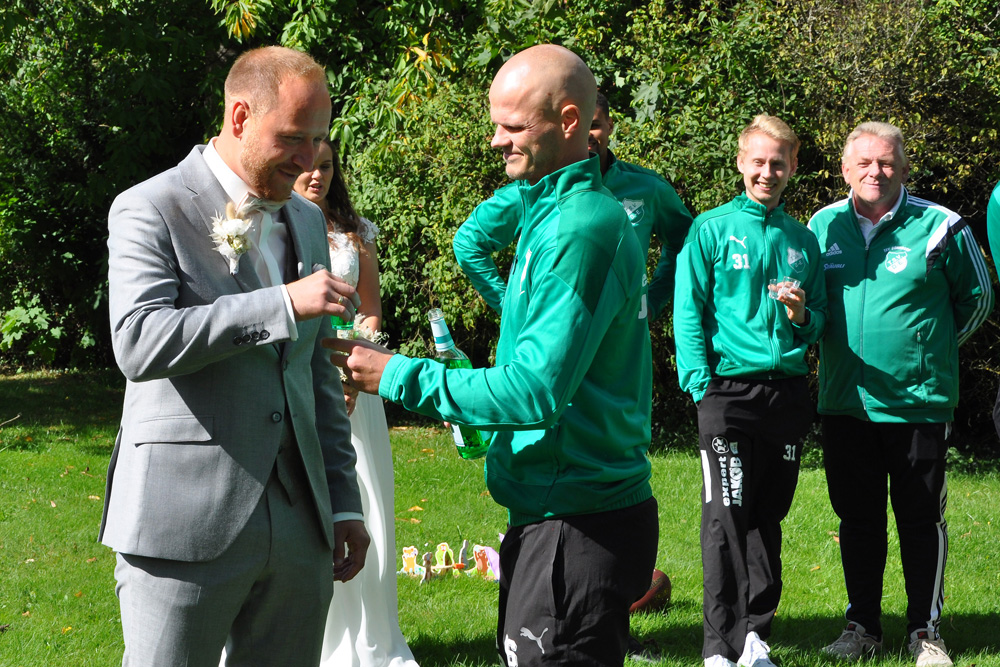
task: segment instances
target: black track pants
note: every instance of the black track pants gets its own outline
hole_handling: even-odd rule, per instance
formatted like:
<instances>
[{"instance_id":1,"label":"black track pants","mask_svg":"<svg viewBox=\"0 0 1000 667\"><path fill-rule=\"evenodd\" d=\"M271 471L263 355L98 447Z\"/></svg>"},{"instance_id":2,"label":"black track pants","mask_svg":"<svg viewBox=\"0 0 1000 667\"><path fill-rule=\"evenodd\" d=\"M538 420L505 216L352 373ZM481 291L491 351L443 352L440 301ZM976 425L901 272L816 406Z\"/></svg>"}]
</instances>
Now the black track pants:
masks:
<instances>
[{"instance_id":1,"label":"black track pants","mask_svg":"<svg viewBox=\"0 0 1000 667\"><path fill-rule=\"evenodd\" d=\"M658 535L657 505L654 498L631 507L599 513L557 518L511 528L505 535L500 548L501 570L497 644L503 663L511 667L532 667L538 665L572 665L582 667L619 667L623 665L627 646L630 605L648 589L657 551Z\"/></svg>"},{"instance_id":2,"label":"black track pants","mask_svg":"<svg viewBox=\"0 0 1000 667\"><path fill-rule=\"evenodd\" d=\"M945 455L947 450L945 424L874 423L845 416L823 416L823 439L824 461L832 507L840 519L840 545L848 598L847 619L861 624L870 634L881 636L881 606L883 579L887 556L887 500L891 499L897 527L907 600L908 633L922 629L937 630L944 598L943 583L947 551Z\"/></svg>"},{"instance_id":3,"label":"black track pants","mask_svg":"<svg viewBox=\"0 0 1000 667\"><path fill-rule=\"evenodd\" d=\"M780 551L782 537L780 523L789 511L797 481L802 441L813 419L814 412L805 377L768 380L713 379L699 405L698 416L703 473L701 539L704 580L704 635L703 658L719 654L735 662L742 652L747 634L752 631L767 639L782 589Z\"/></svg>"}]
</instances>

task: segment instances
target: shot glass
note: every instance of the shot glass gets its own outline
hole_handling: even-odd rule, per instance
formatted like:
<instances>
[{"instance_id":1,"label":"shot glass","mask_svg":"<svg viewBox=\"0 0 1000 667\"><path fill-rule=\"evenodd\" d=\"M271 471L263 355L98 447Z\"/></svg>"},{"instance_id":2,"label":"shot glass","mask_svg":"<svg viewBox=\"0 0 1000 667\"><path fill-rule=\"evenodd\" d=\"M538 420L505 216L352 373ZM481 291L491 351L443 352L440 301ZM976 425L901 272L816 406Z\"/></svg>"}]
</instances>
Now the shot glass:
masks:
<instances>
[{"instance_id":1,"label":"shot glass","mask_svg":"<svg viewBox=\"0 0 1000 667\"><path fill-rule=\"evenodd\" d=\"M779 299L789 294L791 290L800 286L800 281L790 277L786 276L780 282L775 279L770 279L768 296L772 299Z\"/></svg>"}]
</instances>

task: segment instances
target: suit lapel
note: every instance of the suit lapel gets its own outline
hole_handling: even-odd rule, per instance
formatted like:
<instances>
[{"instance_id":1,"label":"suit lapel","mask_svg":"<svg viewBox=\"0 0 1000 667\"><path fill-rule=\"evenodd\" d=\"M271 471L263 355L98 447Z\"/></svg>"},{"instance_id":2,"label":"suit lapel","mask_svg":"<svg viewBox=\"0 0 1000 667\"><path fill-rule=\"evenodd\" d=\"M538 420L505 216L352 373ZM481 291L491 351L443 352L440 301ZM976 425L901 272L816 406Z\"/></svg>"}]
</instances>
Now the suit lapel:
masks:
<instances>
[{"instance_id":1,"label":"suit lapel","mask_svg":"<svg viewBox=\"0 0 1000 667\"><path fill-rule=\"evenodd\" d=\"M288 243L286 253L286 264L285 271L286 283L306 277L312 273L312 266L305 263L315 261L310 257L308 238L308 230L304 221L306 217L301 214L302 203L298 199L298 195L293 194L292 198L284 207L280 213L286 226ZM291 351L291 345L287 343L281 345L280 353L283 361Z\"/></svg>"},{"instance_id":2,"label":"suit lapel","mask_svg":"<svg viewBox=\"0 0 1000 667\"><path fill-rule=\"evenodd\" d=\"M283 212L294 257L294 262L291 273L286 273L290 281L294 275L296 279L304 278L313 272L311 263L307 267L306 262L318 261L309 255L308 231L304 222L305 216L301 215L303 203L299 201L296 194L285 206Z\"/></svg>"},{"instance_id":3,"label":"suit lapel","mask_svg":"<svg viewBox=\"0 0 1000 667\"><path fill-rule=\"evenodd\" d=\"M179 165L182 181L192 194L191 200L199 214L198 219L189 221L193 225L204 231L206 240L211 244L212 218L225 215L226 204L230 201L221 185L208 167L202 156L203 146L196 146ZM263 287L250 261L249 256L245 254L240 259L238 272L232 277L243 292L250 292ZM228 260L219 253L215 253L220 267L229 274Z\"/></svg>"}]
</instances>

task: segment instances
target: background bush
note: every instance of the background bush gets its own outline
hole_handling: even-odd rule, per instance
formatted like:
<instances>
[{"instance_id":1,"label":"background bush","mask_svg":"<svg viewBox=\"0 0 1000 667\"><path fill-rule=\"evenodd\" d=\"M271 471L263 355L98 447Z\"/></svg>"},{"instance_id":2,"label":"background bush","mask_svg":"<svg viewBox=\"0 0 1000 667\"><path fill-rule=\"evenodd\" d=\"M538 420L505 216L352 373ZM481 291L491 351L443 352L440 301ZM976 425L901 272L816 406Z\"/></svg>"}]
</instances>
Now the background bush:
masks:
<instances>
[{"instance_id":1,"label":"background bush","mask_svg":"<svg viewBox=\"0 0 1000 667\"><path fill-rule=\"evenodd\" d=\"M12 367L47 364L109 363L105 307L105 214L115 193L179 160L193 145L216 132L222 79L234 56L247 47L278 42L309 51L327 67L335 102L334 135L342 141L356 207L382 228L380 247L386 326L400 350L413 354L429 351L425 311L434 304L443 307L460 344L480 364L489 363L498 321L459 273L451 251L451 236L473 207L505 181L501 160L491 150L486 90L494 72L509 54L540 41L565 44L587 60L612 104L617 125L613 146L619 157L656 169L669 178L695 214L727 201L741 188L734 158L738 131L758 112L774 113L790 123L802 140L798 173L788 189L787 209L804 222L818 208L846 195L838 161L843 138L860 120L888 120L903 128L912 164L909 188L966 216L984 247L986 199L1000 174L1000 57L996 46L1000 9L992 0L884 0L862 3L833 0L534 0L405 0L378 2L371 0L188 0L156 4L138 0L34 2L15 0L0 10L0 285L0 362ZM998 320L994 317L962 350L962 405L956 417L963 457L992 456L996 440L989 417L1000 367L995 360ZM677 390L669 316L653 324L655 371L654 421L661 441L690 440L691 402Z\"/></svg>"}]
</instances>

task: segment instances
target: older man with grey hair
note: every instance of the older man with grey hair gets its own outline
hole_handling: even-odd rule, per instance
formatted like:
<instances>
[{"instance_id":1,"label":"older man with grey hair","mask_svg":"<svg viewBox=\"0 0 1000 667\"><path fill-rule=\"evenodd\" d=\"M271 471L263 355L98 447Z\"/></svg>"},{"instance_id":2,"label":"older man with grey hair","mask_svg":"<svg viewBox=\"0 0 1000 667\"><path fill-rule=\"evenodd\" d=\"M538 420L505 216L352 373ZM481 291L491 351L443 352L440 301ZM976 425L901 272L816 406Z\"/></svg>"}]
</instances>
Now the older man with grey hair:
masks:
<instances>
[{"instance_id":1,"label":"older man with grey hair","mask_svg":"<svg viewBox=\"0 0 1000 667\"><path fill-rule=\"evenodd\" d=\"M820 388L818 410L823 417L823 450L831 503L841 521L839 535L848 601L845 631L823 651L853 661L882 649L881 607L883 578L887 556L887 486L896 520L906 590L909 649L918 667L953 665L939 631L947 549L945 459L950 424L958 398L958 348L985 320L993 305L993 295L983 255L969 227L956 212L910 194L903 185L910 172L900 129L885 122L860 124L846 139L841 170L851 190L847 198L817 211L808 225L817 234L823 254L829 307L827 329L820 343Z\"/></svg>"}]
</instances>

